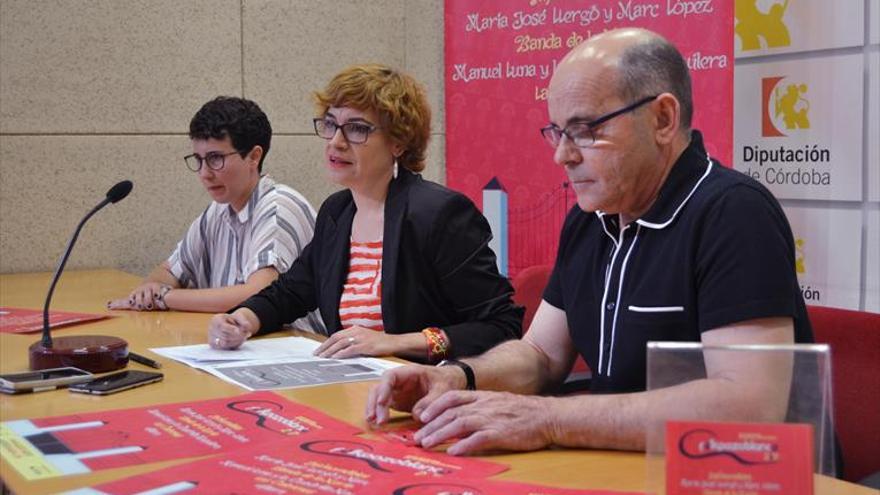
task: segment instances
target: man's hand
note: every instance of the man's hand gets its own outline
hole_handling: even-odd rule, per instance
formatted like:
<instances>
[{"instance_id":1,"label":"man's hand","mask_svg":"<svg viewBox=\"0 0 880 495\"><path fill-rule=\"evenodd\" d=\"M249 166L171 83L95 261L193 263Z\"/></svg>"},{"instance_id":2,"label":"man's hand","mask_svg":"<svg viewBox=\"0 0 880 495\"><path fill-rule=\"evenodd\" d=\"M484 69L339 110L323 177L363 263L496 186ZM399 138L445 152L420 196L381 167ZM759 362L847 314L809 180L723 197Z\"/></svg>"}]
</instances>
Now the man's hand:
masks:
<instances>
[{"instance_id":1,"label":"man's hand","mask_svg":"<svg viewBox=\"0 0 880 495\"><path fill-rule=\"evenodd\" d=\"M553 405L548 398L518 395L505 392L473 391L449 391L432 401L417 418L426 423L414 436L414 440L426 449L456 438L461 438L446 450L453 456L496 450L527 451L545 448L553 443L552 427Z\"/></svg>"},{"instance_id":2,"label":"man's hand","mask_svg":"<svg viewBox=\"0 0 880 495\"><path fill-rule=\"evenodd\" d=\"M107 304L108 309L119 310L126 310L149 311L161 309L157 305L157 301L165 286L165 284L150 281L152 282L146 282L137 287L130 293L128 297L109 301Z\"/></svg>"},{"instance_id":3,"label":"man's hand","mask_svg":"<svg viewBox=\"0 0 880 495\"><path fill-rule=\"evenodd\" d=\"M241 308L230 314L215 314L212 318L209 324L208 335L208 342L211 347L217 349L235 349L242 345L245 341L259 329L259 320L255 314L249 309L245 308Z\"/></svg>"},{"instance_id":4,"label":"man's hand","mask_svg":"<svg viewBox=\"0 0 880 495\"><path fill-rule=\"evenodd\" d=\"M389 418L389 408L401 411L410 411L417 420L421 414L437 397L449 390L464 389L466 385L466 381L463 370L455 366L437 367L418 365L409 365L390 370L384 373L380 382L370 390L365 411L365 417L368 422L377 425L387 422Z\"/></svg>"},{"instance_id":5,"label":"man's hand","mask_svg":"<svg viewBox=\"0 0 880 495\"><path fill-rule=\"evenodd\" d=\"M393 355L400 350L397 344L399 336L358 326L351 327L334 333L314 351L314 355L325 358L347 358L361 355L366 356L386 356Z\"/></svg>"}]
</instances>

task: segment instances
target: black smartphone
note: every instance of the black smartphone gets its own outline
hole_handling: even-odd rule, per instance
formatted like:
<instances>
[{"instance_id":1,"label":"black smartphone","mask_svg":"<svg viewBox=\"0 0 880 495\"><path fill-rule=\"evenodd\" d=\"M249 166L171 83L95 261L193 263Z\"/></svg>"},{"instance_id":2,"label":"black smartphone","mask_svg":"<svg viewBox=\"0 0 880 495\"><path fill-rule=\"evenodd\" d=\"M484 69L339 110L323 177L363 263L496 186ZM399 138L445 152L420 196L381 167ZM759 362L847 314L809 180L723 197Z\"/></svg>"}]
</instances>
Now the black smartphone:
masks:
<instances>
[{"instance_id":1,"label":"black smartphone","mask_svg":"<svg viewBox=\"0 0 880 495\"><path fill-rule=\"evenodd\" d=\"M0 378L0 392L7 393L18 393L51 390L58 387L80 382L84 382L95 378L92 373L73 367L62 367L49 369L2 374Z\"/></svg>"},{"instance_id":2,"label":"black smartphone","mask_svg":"<svg viewBox=\"0 0 880 495\"><path fill-rule=\"evenodd\" d=\"M68 389L72 392L100 395L107 395L119 392L151 383L160 382L163 378L163 373L132 370L109 374L90 381L73 385Z\"/></svg>"}]
</instances>

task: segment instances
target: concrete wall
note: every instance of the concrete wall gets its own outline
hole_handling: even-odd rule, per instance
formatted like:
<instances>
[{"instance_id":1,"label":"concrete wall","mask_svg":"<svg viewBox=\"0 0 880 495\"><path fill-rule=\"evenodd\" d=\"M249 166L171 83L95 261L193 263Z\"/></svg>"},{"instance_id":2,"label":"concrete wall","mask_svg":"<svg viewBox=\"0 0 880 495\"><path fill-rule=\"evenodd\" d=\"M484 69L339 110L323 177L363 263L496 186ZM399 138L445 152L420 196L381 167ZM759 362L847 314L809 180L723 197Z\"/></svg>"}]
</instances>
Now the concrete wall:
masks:
<instances>
[{"instance_id":1,"label":"concrete wall","mask_svg":"<svg viewBox=\"0 0 880 495\"><path fill-rule=\"evenodd\" d=\"M265 0L0 0L0 272L51 271L78 221L118 180L131 179L135 186L131 195L121 203L109 206L87 224L68 265L72 268L113 267L143 275L167 256L190 223L210 202L194 174L185 168L182 157L191 151L187 134L189 120L202 103L218 95L239 95L258 102L270 118L275 134L263 171L300 191L317 207L335 188L325 179L320 163L324 142L313 135L311 93L341 69L353 63L379 62L402 68L426 85L435 117L426 178L443 181L443 2L427 0L361 0L355 1Z\"/></svg>"}]
</instances>

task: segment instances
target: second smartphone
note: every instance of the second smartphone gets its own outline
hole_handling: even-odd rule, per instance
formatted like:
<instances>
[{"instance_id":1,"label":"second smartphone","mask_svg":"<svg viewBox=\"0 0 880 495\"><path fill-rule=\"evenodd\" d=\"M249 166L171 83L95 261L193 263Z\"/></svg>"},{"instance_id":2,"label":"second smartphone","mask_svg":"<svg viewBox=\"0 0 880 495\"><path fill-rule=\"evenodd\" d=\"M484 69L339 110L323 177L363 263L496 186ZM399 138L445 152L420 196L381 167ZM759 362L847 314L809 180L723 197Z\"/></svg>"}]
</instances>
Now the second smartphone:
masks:
<instances>
[{"instance_id":1,"label":"second smartphone","mask_svg":"<svg viewBox=\"0 0 880 495\"><path fill-rule=\"evenodd\" d=\"M163 380L163 374L156 372L150 372L135 370L128 370L99 377L87 382L72 385L68 388L72 392L100 395L108 395L144 385L157 382Z\"/></svg>"}]
</instances>

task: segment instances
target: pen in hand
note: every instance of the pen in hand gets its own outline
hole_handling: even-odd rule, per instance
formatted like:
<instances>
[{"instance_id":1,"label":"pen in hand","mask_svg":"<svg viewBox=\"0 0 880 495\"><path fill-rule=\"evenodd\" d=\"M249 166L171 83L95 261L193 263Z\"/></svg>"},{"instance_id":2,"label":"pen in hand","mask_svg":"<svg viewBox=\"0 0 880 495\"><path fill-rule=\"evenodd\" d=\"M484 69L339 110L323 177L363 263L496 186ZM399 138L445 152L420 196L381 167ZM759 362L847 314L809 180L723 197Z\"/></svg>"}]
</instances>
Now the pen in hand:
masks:
<instances>
[{"instance_id":1,"label":"pen in hand","mask_svg":"<svg viewBox=\"0 0 880 495\"><path fill-rule=\"evenodd\" d=\"M130 360L144 365L155 369L159 369L162 367L160 363L139 354L130 351L128 355Z\"/></svg>"},{"instance_id":2,"label":"pen in hand","mask_svg":"<svg viewBox=\"0 0 880 495\"><path fill-rule=\"evenodd\" d=\"M214 315L209 323L208 336L208 343L211 348L219 350L231 350L239 348L253 333L250 329L254 326L247 318L236 312L231 314L223 313Z\"/></svg>"}]
</instances>

